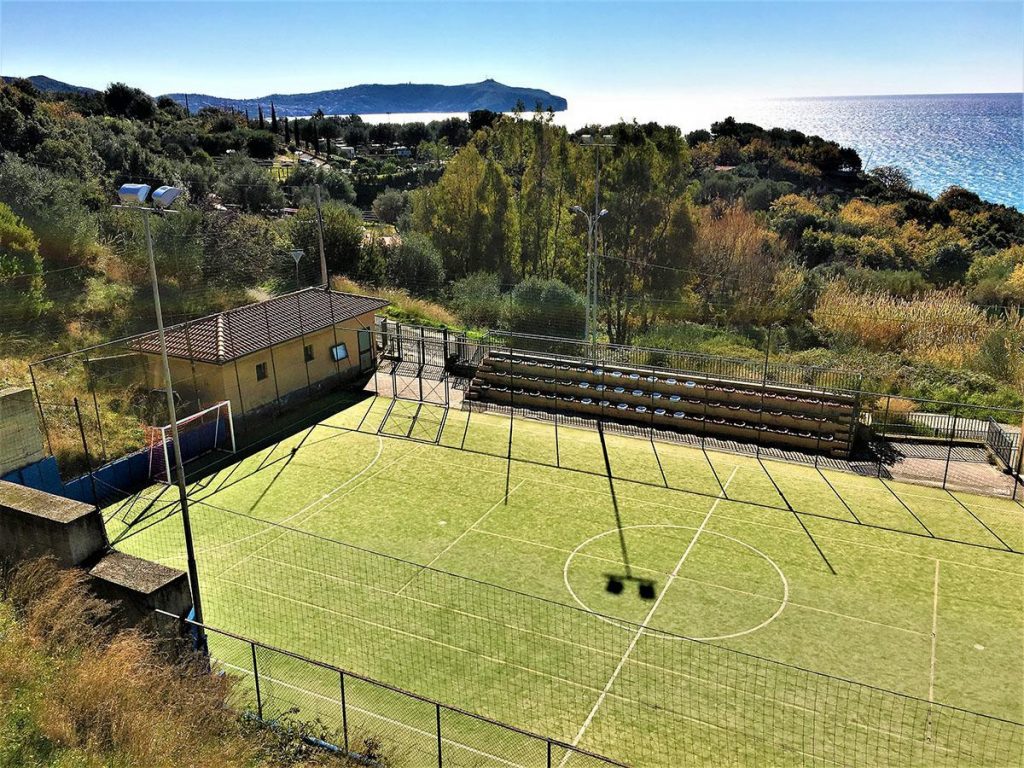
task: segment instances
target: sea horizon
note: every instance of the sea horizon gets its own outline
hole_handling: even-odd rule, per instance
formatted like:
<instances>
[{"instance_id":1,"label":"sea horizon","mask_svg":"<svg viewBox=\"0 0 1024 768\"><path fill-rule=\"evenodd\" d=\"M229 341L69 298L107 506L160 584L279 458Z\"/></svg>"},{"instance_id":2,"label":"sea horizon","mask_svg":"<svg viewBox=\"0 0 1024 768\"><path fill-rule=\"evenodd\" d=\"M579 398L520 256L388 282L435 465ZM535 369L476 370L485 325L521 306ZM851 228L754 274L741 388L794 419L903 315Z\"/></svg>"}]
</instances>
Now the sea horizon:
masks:
<instances>
[{"instance_id":1,"label":"sea horizon","mask_svg":"<svg viewBox=\"0 0 1024 768\"><path fill-rule=\"evenodd\" d=\"M857 150L866 169L893 164L907 171L916 187L933 196L952 185L962 186L992 202L1006 204L1024 211L1024 119L1021 108L1024 92L981 92L977 93L769 97L695 97L634 99L632 106L613 95L601 100L569 100L568 109L553 113L553 121L573 132L587 125L616 123L621 120L676 125L684 133L703 128L729 116L767 128L787 128L821 136ZM426 112L418 113L372 113L359 115L367 123L389 122L402 123L464 117L467 112Z\"/></svg>"}]
</instances>

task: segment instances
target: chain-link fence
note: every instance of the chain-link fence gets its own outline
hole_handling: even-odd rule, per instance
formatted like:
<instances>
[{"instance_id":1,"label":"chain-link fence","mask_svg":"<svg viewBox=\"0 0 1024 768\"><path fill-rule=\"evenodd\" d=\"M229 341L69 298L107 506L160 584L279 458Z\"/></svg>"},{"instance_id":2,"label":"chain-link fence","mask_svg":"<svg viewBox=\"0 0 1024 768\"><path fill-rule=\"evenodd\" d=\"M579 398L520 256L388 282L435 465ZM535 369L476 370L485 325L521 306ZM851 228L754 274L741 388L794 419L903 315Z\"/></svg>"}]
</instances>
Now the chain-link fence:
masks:
<instances>
[{"instance_id":1,"label":"chain-link fence","mask_svg":"<svg viewBox=\"0 0 1024 768\"><path fill-rule=\"evenodd\" d=\"M578 767L620 766L624 764L573 745L500 722L327 663L158 610L162 616L178 619L187 633L201 628L206 634L212 663L236 678L242 685L242 705L266 723L289 719L305 723L323 748L340 751L365 764L398 765L479 768L487 766L561 766L569 762Z\"/></svg>"},{"instance_id":2,"label":"chain-link fence","mask_svg":"<svg viewBox=\"0 0 1024 768\"><path fill-rule=\"evenodd\" d=\"M252 305L244 318L227 312L212 333L206 318L168 328L178 418L186 417L222 400L231 400L240 447L257 440L266 430L268 419L304 407L329 407L333 392L354 380L373 377L373 391L385 396L460 408L467 385L489 352L551 355L613 369L617 364L650 374L703 377L757 392L780 385L808 395L803 421L810 425L827 417L824 395L849 397L855 404L841 452L817 450L816 431L796 424L787 427L797 441L805 430L814 444L809 450L791 449L762 439L768 406L754 402L744 423L752 439L710 436L703 420L714 416L707 403L696 405L700 417L688 428L658 431L661 438L684 441L699 439L701 447L828 467L858 474L1020 499L1021 429L1024 411L861 392L859 374L831 369L724 358L670 350L585 343L577 340L494 331L480 340L458 331L407 325L379 318L365 328L329 322L305 305L299 293L286 332L278 330L283 320L268 303ZM65 483L145 448L145 427L169 422L152 332L40 361L30 367L49 454L55 457ZM653 391L644 409L652 423L658 411ZM198 358L212 347L221 356L212 363ZM275 344L276 334L287 334L286 343ZM120 486L111 491L131 491L135 486ZM524 398L515 406L529 411Z\"/></svg>"},{"instance_id":3,"label":"chain-link fence","mask_svg":"<svg viewBox=\"0 0 1024 768\"><path fill-rule=\"evenodd\" d=\"M241 308L168 326L166 336L177 420L185 419L221 402L230 401L240 446L259 438L267 419L328 398L330 393L351 381L371 375L376 366L372 318L384 301L317 289L307 289ZM169 425L159 340L153 331L33 362L30 373L48 451L57 461L61 480L66 483L88 472L92 486L99 482L100 498L135 489L140 478L131 473L132 485L96 475L99 468L147 450L147 428Z\"/></svg>"},{"instance_id":4,"label":"chain-link fence","mask_svg":"<svg viewBox=\"0 0 1024 768\"><path fill-rule=\"evenodd\" d=\"M349 744L369 737L400 744L410 765L434 764L438 753L438 717L445 764L478 764L544 765L545 739L529 751L520 731L487 726L488 719L551 735L557 766L579 764L566 745L581 745L635 766L700 765L789 765L1010 766L1024 759L1024 725L824 674L667 631L448 572L224 508L197 497L192 523L207 616L240 637L260 637L260 642L210 640L212 656L259 684L258 702L264 719L292 713L325 720L341 733L347 726ZM120 548L156 546L166 559L181 547L180 529L168 525L146 527L115 544ZM472 702L473 713L437 706L436 701ZM305 659L276 649L287 646L327 664L312 665ZM341 709L341 664L360 673L345 672L345 715ZM392 685L416 689L416 697Z\"/></svg>"}]
</instances>

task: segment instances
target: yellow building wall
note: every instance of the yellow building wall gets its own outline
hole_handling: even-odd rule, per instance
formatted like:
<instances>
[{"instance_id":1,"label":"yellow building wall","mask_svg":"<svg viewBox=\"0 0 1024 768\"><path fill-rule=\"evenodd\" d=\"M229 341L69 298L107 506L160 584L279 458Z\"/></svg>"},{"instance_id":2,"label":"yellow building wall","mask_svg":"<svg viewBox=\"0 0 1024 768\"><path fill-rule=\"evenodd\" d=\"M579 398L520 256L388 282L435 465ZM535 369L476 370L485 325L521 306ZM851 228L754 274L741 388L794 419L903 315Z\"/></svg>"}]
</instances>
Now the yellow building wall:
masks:
<instances>
[{"instance_id":1,"label":"yellow building wall","mask_svg":"<svg viewBox=\"0 0 1024 768\"><path fill-rule=\"evenodd\" d=\"M200 362L196 362L170 357L168 361L174 390L184 403L197 404L203 407L225 400L222 366ZM147 383L150 389L164 389L163 369L160 356L147 354Z\"/></svg>"},{"instance_id":2,"label":"yellow building wall","mask_svg":"<svg viewBox=\"0 0 1024 768\"><path fill-rule=\"evenodd\" d=\"M373 314L366 315L310 334L240 358L222 367L224 399L230 399L235 413L248 412L275 402L278 397L284 399L296 392L303 391L327 380L341 376L357 376L359 371L358 332L360 326L372 330ZM331 349L342 342L347 346L348 358L335 362L331 356ZM256 367L261 363L266 363L267 377L257 381ZM304 358L305 344L313 347L313 360L306 362Z\"/></svg>"},{"instance_id":3,"label":"yellow building wall","mask_svg":"<svg viewBox=\"0 0 1024 768\"><path fill-rule=\"evenodd\" d=\"M196 401L196 394L204 406L230 399L234 415L239 415L275 402L277 398L286 399L289 395L338 376L357 376L359 371L358 329L373 330L373 313L368 313L339 324L251 354L221 365L169 358L174 390L186 401ZM148 355L148 385L154 389L164 387L160 355ZM348 358L335 362L331 356L331 350L337 343L347 345ZM266 363L267 377L257 381L256 368L259 363ZM304 345L313 346L313 360L305 362Z\"/></svg>"}]
</instances>

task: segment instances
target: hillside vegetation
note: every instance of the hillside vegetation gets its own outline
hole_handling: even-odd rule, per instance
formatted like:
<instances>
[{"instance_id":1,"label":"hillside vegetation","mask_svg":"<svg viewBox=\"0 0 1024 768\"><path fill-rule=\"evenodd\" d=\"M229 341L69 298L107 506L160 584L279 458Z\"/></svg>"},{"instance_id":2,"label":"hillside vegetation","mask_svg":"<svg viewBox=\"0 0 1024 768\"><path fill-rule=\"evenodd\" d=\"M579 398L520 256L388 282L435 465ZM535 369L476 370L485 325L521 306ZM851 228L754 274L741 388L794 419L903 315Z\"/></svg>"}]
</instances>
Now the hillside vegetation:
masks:
<instances>
[{"instance_id":1,"label":"hillside vegetation","mask_svg":"<svg viewBox=\"0 0 1024 768\"><path fill-rule=\"evenodd\" d=\"M917 191L898 168L864 169L856 152L821 137L724 120L686 135L670 125L623 123L568 133L546 114L473 112L464 120L368 126L355 117L283 118L260 104L255 114L206 108L191 116L171 99L156 99L119 83L94 94L45 94L20 80L0 87L0 356L0 382L24 380L25 360L153 327L140 217L111 208L114 188L126 181L179 184L189 193L181 214L153 220L153 234L168 321L181 320L293 288L296 278L289 249L302 248L299 283L316 282L318 245L314 184L322 187L324 244L328 268L341 282L389 297L394 318L408 321L581 336L583 331L587 222L570 208L592 205L598 163L603 217L598 238L599 332L604 339L759 359L771 335L773 359L860 371L868 388L920 397L1019 407L1024 389L1024 329L1019 308L1024 299L1024 214L953 186L935 199ZM377 224L368 227L351 203L371 195ZM320 167L294 164L298 148L320 155ZM413 155L400 160L386 148L401 142ZM355 158L336 156L341 140L358 150Z\"/></svg>"},{"instance_id":2,"label":"hillside vegetation","mask_svg":"<svg viewBox=\"0 0 1024 768\"><path fill-rule=\"evenodd\" d=\"M89 595L80 572L59 570L48 560L25 564L6 579L0 591L0 766L120 766L124 768L180 768L184 767L273 768L351 765L349 761L303 744L295 727L275 730L245 719L237 708L231 679L184 664L172 664L159 653L153 642L137 632L113 632L106 622L111 607Z\"/></svg>"}]
</instances>

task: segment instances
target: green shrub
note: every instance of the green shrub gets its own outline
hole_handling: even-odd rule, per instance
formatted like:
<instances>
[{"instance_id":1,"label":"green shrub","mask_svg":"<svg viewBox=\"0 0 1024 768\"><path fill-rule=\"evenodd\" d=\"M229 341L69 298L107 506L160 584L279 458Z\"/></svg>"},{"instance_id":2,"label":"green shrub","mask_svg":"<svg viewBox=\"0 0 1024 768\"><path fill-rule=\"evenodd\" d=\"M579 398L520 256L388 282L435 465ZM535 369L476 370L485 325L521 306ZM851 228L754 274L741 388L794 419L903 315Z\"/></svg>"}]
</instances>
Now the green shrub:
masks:
<instances>
[{"instance_id":1,"label":"green shrub","mask_svg":"<svg viewBox=\"0 0 1024 768\"><path fill-rule=\"evenodd\" d=\"M441 256L428 237L419 233L412 233L402 236L400 244L388 251L387 272L389 282L418 295L436 296L444 283L444 270Z\"/></svg>"},{"instance_id":2,"label":"green shrub","mask_svg":"<svg viewBox=\"0 0 1024 768\"><path fill-rule=\"evenodd\" d=\"M546 280L531 276L518 284L512 292L511 300L506 304L503 316L507 327L515 332L574 338L582 338L585 328L585 305L583 297L558 279Z\"/></svg>"},{"instance_id":3,"label":"green shrub","mask_svg":"<svg viewBox=\"0 0 1024 768\"><path fill-rule=\"evenodd\" d=\"M503 304L507 302L502 295L500 278L496 273L486 272L476 272L454 283L450 290L450 307L467 326L487 328L496 326L502 311Z\"/></svg>"}]
</instances>

